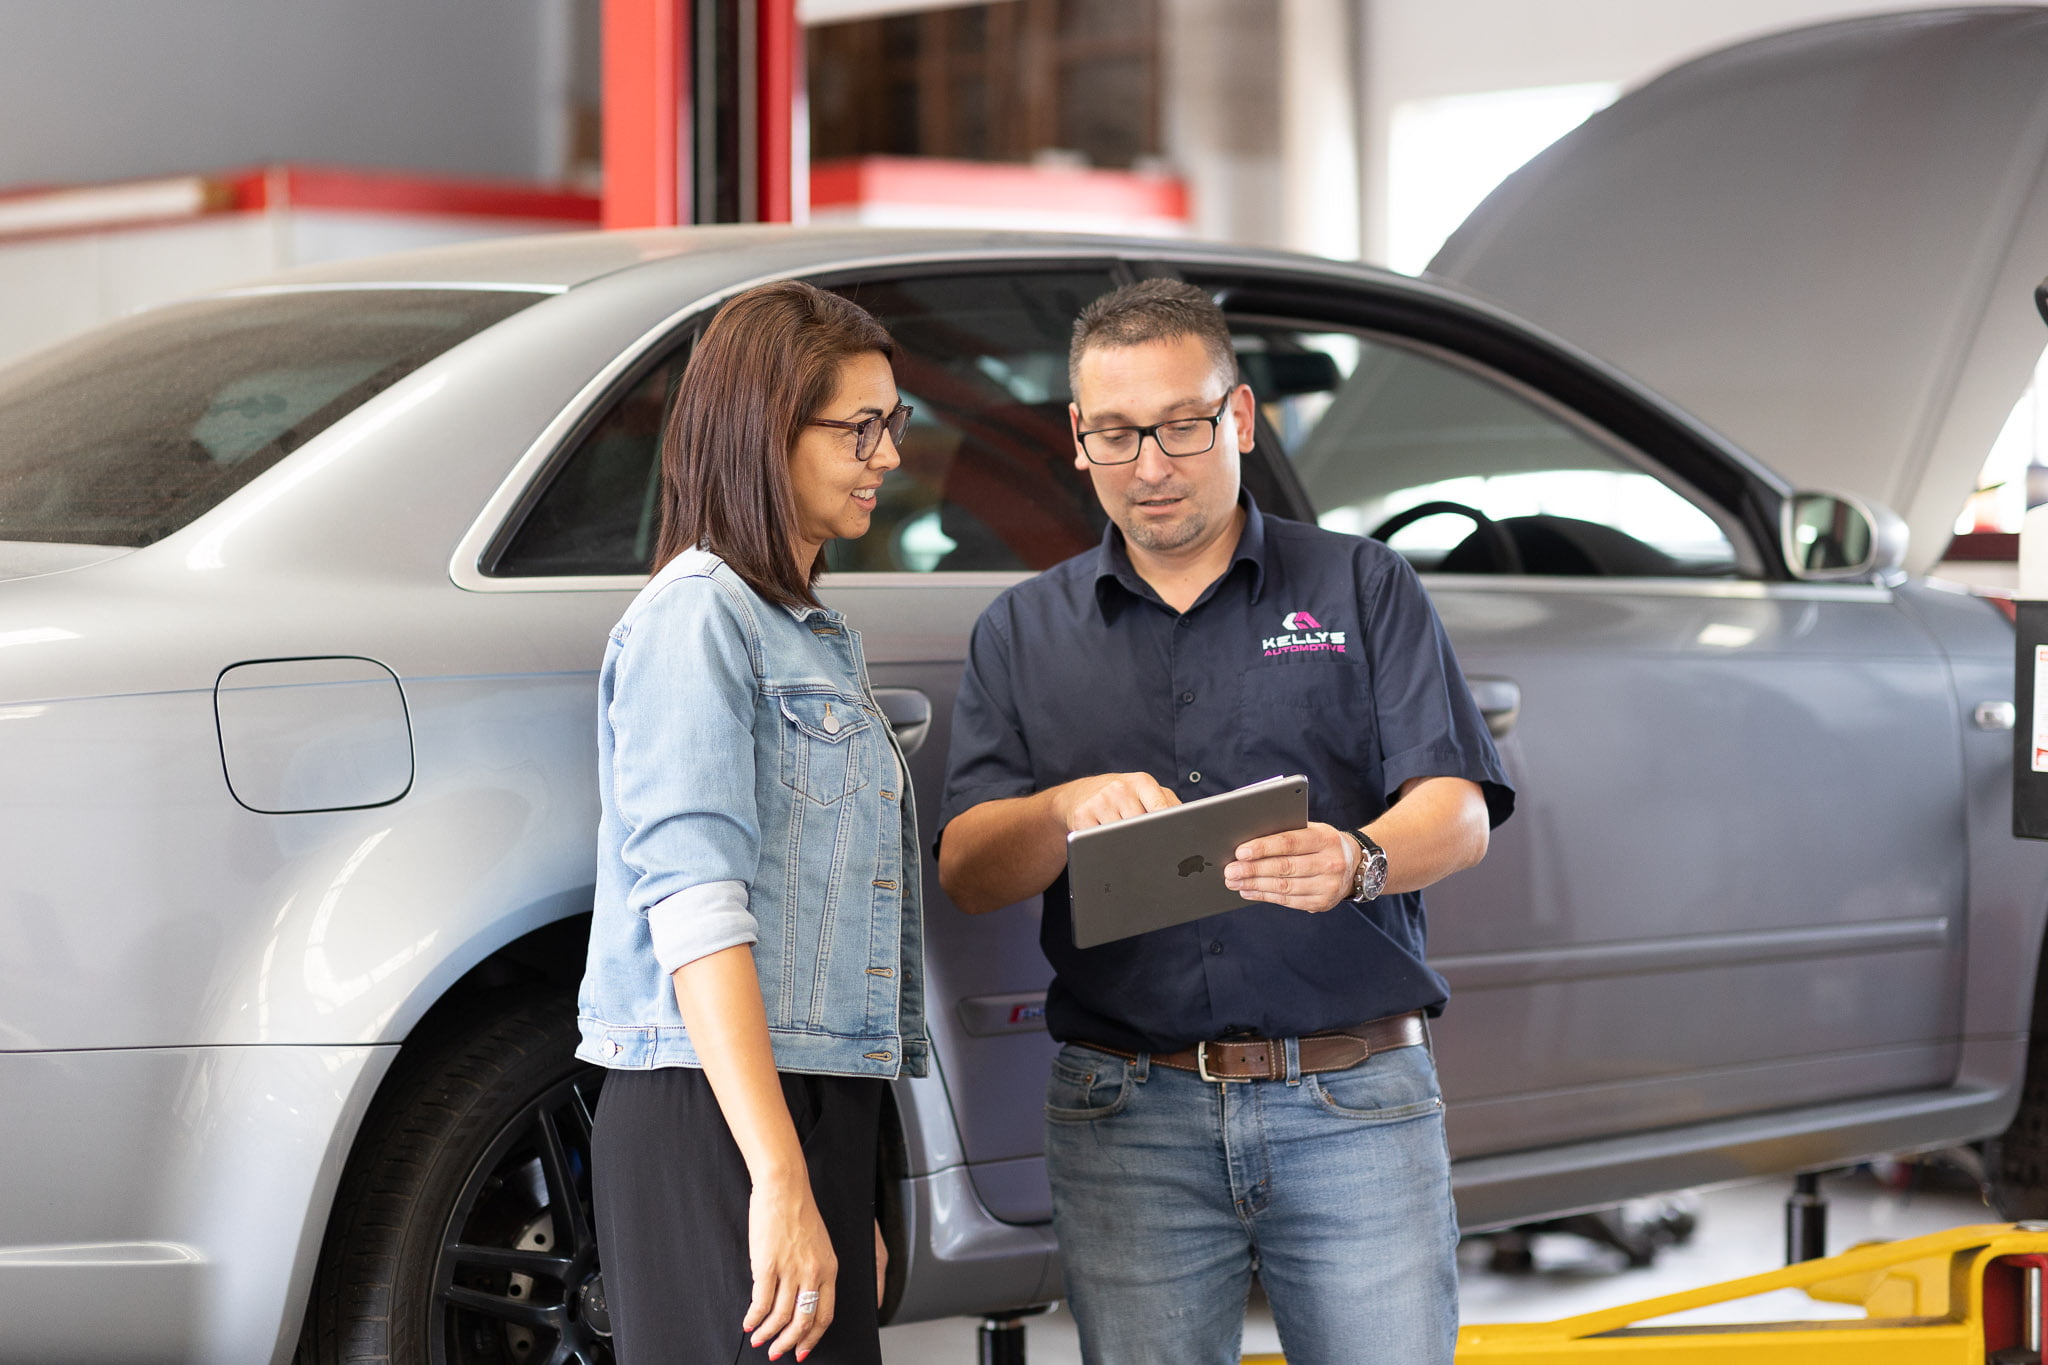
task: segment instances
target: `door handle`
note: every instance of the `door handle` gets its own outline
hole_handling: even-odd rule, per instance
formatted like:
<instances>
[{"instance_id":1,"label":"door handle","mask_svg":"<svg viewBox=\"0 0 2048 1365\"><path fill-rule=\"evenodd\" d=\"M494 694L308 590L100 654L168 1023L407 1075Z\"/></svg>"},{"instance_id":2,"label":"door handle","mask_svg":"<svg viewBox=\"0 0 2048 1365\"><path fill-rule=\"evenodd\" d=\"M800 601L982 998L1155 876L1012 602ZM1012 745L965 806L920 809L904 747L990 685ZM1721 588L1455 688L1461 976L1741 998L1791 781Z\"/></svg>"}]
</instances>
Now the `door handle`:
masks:
<instances>
[{"instance_id":1,"label":"door handle","mask_svg":"<svg viewBox=\"0 0 2048 1365\"><path fill-rule=\"evenodd\" d=\"M927 693L911 688L882 687L873 689L875 700L890 725L905 756L912 754L920 747L929 734L932 718L932 705Z\"/></svg>"},{"instance_id":2,"label":"door handle","mask_svg":"<svg viewBox=\"0 0 2048 1365\"><path fill-rule=\"evenodd\" d=\"M1504 737L1511 731L1518 717L1521 698L1518 684L1509 679L1501 678L1467 676L1466 681L1493 737L1497 739Z\"/></svg>"}]
</instances>

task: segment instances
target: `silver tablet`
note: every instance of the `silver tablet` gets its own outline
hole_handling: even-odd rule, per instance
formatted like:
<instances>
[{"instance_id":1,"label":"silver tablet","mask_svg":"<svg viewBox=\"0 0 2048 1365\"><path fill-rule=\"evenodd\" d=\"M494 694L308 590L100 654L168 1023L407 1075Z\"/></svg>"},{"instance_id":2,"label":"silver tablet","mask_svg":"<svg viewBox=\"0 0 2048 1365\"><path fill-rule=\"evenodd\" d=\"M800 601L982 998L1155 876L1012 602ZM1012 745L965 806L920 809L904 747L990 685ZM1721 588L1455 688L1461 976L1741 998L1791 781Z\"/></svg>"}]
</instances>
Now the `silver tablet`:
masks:
<instances>
[{"instance_id":1,"label":"silver tablet","mask_svg":"<svg viewBox=\"0 0 2048 1365\"><path fill-rule=\"evenodd\" d=\"M1245 841L1307 826L1307 778L1291 774L1162 810L1068 834L1068 870L1074 945L1086 947L1232 910L1250 904L1224 885L1222 870Z\"/></svg>"}]
</instances>

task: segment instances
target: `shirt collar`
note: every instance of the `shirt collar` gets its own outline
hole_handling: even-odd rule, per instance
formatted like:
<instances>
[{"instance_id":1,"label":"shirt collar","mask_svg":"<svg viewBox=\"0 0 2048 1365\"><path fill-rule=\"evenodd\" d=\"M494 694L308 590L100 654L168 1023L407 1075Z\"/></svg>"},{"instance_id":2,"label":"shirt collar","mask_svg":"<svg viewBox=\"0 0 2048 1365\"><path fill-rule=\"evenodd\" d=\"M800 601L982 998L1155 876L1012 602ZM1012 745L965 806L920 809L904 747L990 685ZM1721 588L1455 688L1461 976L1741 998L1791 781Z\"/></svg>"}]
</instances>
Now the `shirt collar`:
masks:
<instances>
[{"instance_id":1,"label":"shirt collar","mask_svg":"<svg viewBox=\"0 0 2048 1365\"><path fill-rule=\"evenodd\" d=\"M1112 616L1112 603L1123 594L1158 603L1158 596L1138 574L1130 560L1122 532L1113 521L1106 526L1102 541L1098 547L1094 584L1098 606L1106 621ZM1263 516L1248 490L1241 488L1237 502L1246 514L1230 567L1222 577L1227 577L1241 565L1249 565L1250 600L1256 605L1262 595L1266 549Z\"/></svg>"},{"instance_id":2,"label":"shirt collar","mask_svg":"<svg viewBox=\"0 0 2048 1365\"><path fill-rule=\"evenodd\" d=\"M795 620L801 622L813 616L820 616L827 620L837 622L840 618L840 614L832 609L821 606L812 606L801 604L782 603L783 609L789 612Z\"/></svg>"}]
</instances>

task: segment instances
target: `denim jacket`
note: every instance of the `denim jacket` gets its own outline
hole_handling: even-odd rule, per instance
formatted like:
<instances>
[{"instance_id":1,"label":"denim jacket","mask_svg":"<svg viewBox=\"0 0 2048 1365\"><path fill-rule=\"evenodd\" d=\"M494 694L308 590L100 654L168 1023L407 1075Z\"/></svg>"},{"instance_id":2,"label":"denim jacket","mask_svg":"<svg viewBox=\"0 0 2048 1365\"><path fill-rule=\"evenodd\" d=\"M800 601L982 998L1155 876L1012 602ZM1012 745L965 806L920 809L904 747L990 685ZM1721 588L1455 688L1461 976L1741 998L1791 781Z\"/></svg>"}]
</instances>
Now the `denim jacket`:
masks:
<instances>
[{"instance_id":1,"label":"denim jacket","mask_svg":"<svg viewBox=\"0 0 2048 1365\"><path fill-rule=\"evenodd\" d=\"M920 864L912 796L893 733L870 692L858 636L835 611L779 606L759 597L718 556L693 549L665 566L631 604L610 636L600 676L600 824L594 919L579 1000L580 1059L627 1070L699 1063L681 1019L668 973L683 964L737 944L752 944L778 1070L868 1076L924 1075L929 1051L923 1000Z\"/></svg>"}]
</instances>

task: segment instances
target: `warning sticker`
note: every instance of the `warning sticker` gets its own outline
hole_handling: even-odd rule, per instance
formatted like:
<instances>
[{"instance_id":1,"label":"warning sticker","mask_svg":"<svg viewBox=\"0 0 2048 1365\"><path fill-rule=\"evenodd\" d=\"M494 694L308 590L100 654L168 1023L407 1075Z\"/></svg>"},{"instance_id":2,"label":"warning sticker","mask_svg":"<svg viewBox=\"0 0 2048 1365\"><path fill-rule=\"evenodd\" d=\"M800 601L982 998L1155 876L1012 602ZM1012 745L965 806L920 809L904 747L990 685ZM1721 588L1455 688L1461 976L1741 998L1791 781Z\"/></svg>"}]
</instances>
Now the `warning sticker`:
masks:
<instances>
[{"instance_id":1,"label":"warning sticker","mask_svg":"<svg viewBox=\"0 0 2048 1365\"><path fill-rule=\"evenodd\" d=\"M2032 772L2048 772L2048 645L2037 645L2035 651L2035 667L2033 707Z\"/></svg>"}]
</instances>

